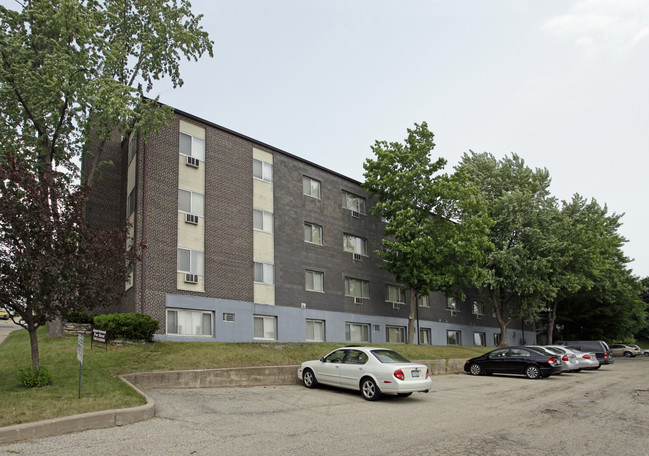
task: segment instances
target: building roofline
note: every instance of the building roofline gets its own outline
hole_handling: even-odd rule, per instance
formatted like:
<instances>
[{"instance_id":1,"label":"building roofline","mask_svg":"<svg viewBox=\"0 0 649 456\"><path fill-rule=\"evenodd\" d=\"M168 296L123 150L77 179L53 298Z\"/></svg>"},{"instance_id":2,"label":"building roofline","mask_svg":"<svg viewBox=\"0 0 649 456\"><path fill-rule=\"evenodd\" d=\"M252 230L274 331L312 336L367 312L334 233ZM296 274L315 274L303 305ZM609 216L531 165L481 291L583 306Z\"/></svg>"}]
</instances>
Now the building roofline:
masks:
<instances>
[{"instance_id":1,"label":"building roofline","mask_svg":"<svg viewBox=\"0 0 649 456\"><path fill-rule=\"evenodd\" d=\"M265 148L302 162L318 169L346 180L358 185L362 185L361 182L308 160L258 140L215 123L174 107L158 102L161 104L170 107L175 112L195 121L205 124L222 131L248 141Z\"/></svg>"}]
</instances>

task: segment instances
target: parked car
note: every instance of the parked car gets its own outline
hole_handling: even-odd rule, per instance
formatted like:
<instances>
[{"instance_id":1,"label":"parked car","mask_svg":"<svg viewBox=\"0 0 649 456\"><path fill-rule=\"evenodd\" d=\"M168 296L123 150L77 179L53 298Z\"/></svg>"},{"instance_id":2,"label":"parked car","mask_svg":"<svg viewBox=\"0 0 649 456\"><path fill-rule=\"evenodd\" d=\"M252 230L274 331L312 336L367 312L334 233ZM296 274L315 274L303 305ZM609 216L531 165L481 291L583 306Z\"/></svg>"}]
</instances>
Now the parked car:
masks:
<instances>
[{"instance_id":1,"label":"parked car","mask_svg":"<svg viewBox=\"0 0 649 456\"><path fill-rule=\"evenodd\" d=\"M497 373L520 374L524 375L531 379L536 379L542 377L547 377L552 374L556 374L562 372L562 366L559 357L541 353L540 351L525 347L503 347L491 351L478 357L472 358L467 360L464 366L464 371L475 375L479 375Z\"/></svg>"},{"instance_id":2,"label":"parked car","mask_svg":"<svg viewBox=\"0 0 649 456\"><path fill-rule=\"evenodd\" d=\"M563 348L572 352L576 354L578 364L582 370L595 370L600 368L601 364L597 358L595 353L589 353L580 351L571 347L561 346Z\"/></svg>"},{"instance_id":3,"label":"parked car","mask_svg":"<svg viewBox=\"0 0 649 456\"><path fill-rule=\"evenodd\" d=\"M558 356L561 360L562 368L562 372L578 372L580 369L577 359L576 355L565 350L564 347L550 346L527 346L539 350L543 350L547 354L551 356Z\"/></svg>"},{"instance_id":4,"label":"parked car","mask_svg":"<svg viewBox=\"0 0 649 456\"><path fill-rule=\"evenodd\" d=\"M585 352L594 352L601 365L613 364L614 360L609 347L604 341L598 340L577 340L575 341L557 341L554 345L564 345Z\"/></svg>"},{"instance_id":5,"label":"parked car","mask_svg":"<svg viewBox=\"0 0 649 456\"><path fill-rule=\"evenodd\" d=\"M0 319L7 320L10 318L9 312L3 307L0 307Z\"/></svg>"},{"instance_id":6,"label":"parked car","mask_svg":"<svg viewBox=\"0 0 649 456\"><path fill-rule=\"evenodd\" d=\"M638 355L643 355L643 351L638 347L633 345L627 344L611 344L610 348L613 356L623 356L628 358L637 356Z\"/></svg>"},{"instance_id":7,"label":"parked car","mask_svg":"<svg viewBox=\"0 0 649 456\"><path fill-rule=\"evenodd\" d=\"M303 362L298 370L297 375L307 388L312 388L320 384L327 385L360 391L365 399L371 401L378 399L383 394L396 394L403 397L409 396L414 392L428 392L432 387L432 381L428 367L422 364L413 363L393 350L384 348L353 346L337 349L318 360Z\"/></svg>"},{"instance_id":8,"label":"parked car","mask_svg":"<svg viewBox=\"0 0 649 456\"><path fill-rule=\"evenodd\" d=\"M649 356L649 350L645 349L643 349L637 345L633 344L627 344L629 345L636 348L642 352L644 356Z\"/></svg>"}]
</instances>

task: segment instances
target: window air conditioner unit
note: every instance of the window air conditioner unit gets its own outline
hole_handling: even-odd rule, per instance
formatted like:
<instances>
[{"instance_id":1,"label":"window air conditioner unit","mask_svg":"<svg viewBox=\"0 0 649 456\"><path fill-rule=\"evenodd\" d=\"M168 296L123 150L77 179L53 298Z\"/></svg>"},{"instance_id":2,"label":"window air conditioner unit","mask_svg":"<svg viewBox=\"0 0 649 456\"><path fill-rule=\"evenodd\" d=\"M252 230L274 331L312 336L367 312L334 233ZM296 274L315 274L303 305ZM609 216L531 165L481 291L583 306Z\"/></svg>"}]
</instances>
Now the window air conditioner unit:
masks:
<instances>
[{"instance_id":1,"label":"window air conditioner unit","mask_svg":"<svg viewBox=\"0 0 649 456\"><path fill-rule=\"evenodd\" d=\"M360 262L362 258L361 255L362 254L354 253L353 254L353 261L356 262Z\"/></svg>"},{"instance_id":2,"label":"window air conditioner unit","mask_svg":"<svg viewBox=\"0 0 649 456\"><path fill-rule=\"evenodd\" d=\"M186 215L185 213L185 222L187 223L194 224L198 224L199 217L196 215L187 213Z\"/></svg>"},{"instance_id":3,"label":"window air conditioner unit","mask_svg":"<svg viewBox=\"0 0 649 456\"><path fill-rule=\"evenodd\" d=\"M476 316L477 320L480 320L482 317L482 315L478 314Z\"/></svg>"},{"instance_id":4,"label":"window air conditioner unit","mask_svg":"<svg viewBox=\"0 0 649 456\"><path fill-rule=\"evenodd\" d=\"M457 315L457 311L453 310L451 310L451 316L455 317Z\"/></svg>"},{"instance_id":5,"label":"window air conditioner unit","mask_svg":"<svg viewBox=\"0 0 649 456\"><path fill-rule=\"evenodd\" d=\"M198 168L200 162L198 158L187 156L186 159L186 165L191 167Z\"/></svg>"},{"instance_id":6,"label":"window air conditioner unit","mask_svg":"<svg viewBox=\"0 0 649 456\"><path fill-rule=\"evenodd\" d=\"M196 274L185 274L185 283L189 283L196 284L198 283L198 275Z\"/></svg>"},{"instance_id":7,"label":"window air conditioner unit","mask_svg":"<svg viewBox=\"0 0 649 456\"><path fill-rule=\"evenodd\" d=\"M399 303L393 302L393 310L399 310L400 306L399 307Z\"/></svg>"},{"instance_id":8,"label":"window air conditioner unit","mask_svg":"<svg viewBox=\"0 0 649 456\"><path fill-rule=\"evenodd\" d=\"M352 217L358 218L360 217L360 213L358 211L352 210Z\"/></svg>"},{"instance_id":9,"label":"window air conditioner unit","mask_svg":"<svg viewBox=\"0 0 649 456\"><path fill-rule=\"evenodd\" d=\"M355 297L354 299L354 303L357 304L362 304L363 302L363 298L361 297Z\"/></svg>"}]
</instances>

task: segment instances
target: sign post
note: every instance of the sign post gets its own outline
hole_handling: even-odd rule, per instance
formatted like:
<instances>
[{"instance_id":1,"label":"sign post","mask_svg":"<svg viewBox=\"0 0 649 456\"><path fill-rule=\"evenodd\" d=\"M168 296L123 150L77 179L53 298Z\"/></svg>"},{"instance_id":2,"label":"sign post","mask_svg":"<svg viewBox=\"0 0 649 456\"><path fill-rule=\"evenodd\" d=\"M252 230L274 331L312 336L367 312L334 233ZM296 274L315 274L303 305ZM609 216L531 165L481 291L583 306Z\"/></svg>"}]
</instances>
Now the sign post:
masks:
<instances>
[{"instance_id":1,"label":"sign post","mask_svg":"<svg viewBox=\"0 0 649 456\"><path fill-rule=\"evenodd\" d=\"M77 354L77 359L78 359L80 363L79 374L79 381L78 398L80 398L81 392L81 388L82 368L83 362L84 340L84 335L79 333L78 337Z\"/></svg>"}]
</instances>

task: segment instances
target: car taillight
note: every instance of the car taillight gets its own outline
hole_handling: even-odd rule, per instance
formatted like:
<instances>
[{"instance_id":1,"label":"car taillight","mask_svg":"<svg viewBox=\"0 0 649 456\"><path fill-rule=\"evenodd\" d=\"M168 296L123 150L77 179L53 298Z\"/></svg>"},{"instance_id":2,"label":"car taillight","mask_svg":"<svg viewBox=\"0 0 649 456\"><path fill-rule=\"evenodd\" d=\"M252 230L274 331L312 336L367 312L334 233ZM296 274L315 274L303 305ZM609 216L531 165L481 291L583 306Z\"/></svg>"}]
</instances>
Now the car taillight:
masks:
<instances>
[{"instance_id":1,"label":"car taillight","mask_svg":"<svg viewBox=\"0 0 649 456\"><path fill-rule=\"evenodd\" d=\"M608 358L608 353L604 353L603 356L604 358Z\"/></svg>"},{"instance_id":2,"label":"car taillight","mask_svg":"<svg viewBox=\"0 0 649 456\"><path fill-rule=\"evenodd\" d=\"M403 371L400 369L394 372L394 377L400 380L405 380L405 376Z\"/></svg>"},{"instance_id":3,"label":"car taillight","mask_svg":"<svg viewBox=\"0 0 649 456\"><path fill-rule=\"evenodd\" d=\"M429 378L430 374L429 375L429 371L427 368L426 374L426 378Z\"/></svg>"},{"instance_id":4,"label":"car taillight","mask_svg":"<svg viewBox=\"0 0 649 456\"><path fill-rule=\"evenodd\" d=\"M585 359L591 359L591 358L588 354L584 354L582 357Z\"/></svg>"},{"instance_id":5,"label":"car taillight","mask_svg":"<svg viewBox=\"0 0 649 456\"><path fill-rule=\"evenodd\" d=\"M557 363L557 359L553 357L548 360L548 362L549 364L554 365Z\"/></svg>"},{"instance_id":6,"label":"car taillight","mask_svg":"<svg viewBox=\"0 0 649 456\"><path fill-rule=\"evenodd\" d=\"M567 355L563 355L562 360L566 362L570 361L569 360Z\"/></svg>"}]
</instances>

